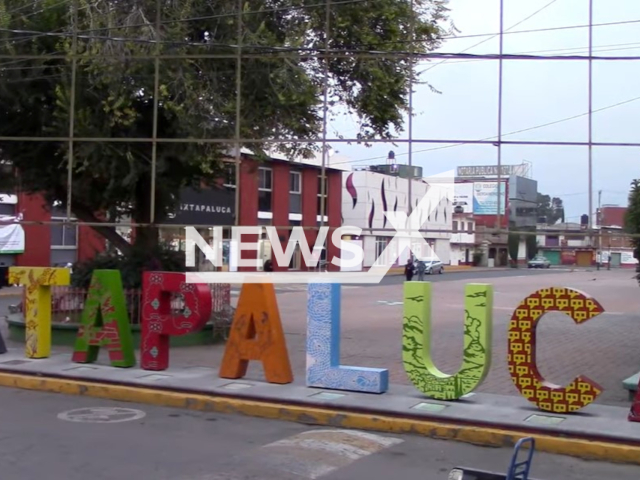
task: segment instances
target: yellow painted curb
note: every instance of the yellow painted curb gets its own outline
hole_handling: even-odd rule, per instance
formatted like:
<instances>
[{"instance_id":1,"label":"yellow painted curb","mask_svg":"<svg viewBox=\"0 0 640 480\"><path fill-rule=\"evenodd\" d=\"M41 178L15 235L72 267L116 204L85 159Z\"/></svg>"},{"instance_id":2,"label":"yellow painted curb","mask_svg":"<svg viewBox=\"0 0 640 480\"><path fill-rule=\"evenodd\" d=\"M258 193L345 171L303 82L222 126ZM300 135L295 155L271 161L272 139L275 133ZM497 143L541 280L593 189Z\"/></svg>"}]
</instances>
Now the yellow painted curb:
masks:
<instances>
[{"instance_id":1,"label":"yellow painted curb","mask_svg":"<svg viewBox=\"0 0 640 480\"><path fill-rule=\"evenodd\" d=\"M401 434L405 433L416 434L439 439L446 439L479 445L498 447L511 447L521 438L531 436L536 439L536 450L592 460L640 465L640 445L629 445L563 437L532 433L524 431L513 431L474 425L457 425L439 421L403 418L386 415L348 412L327 408L269 402L257 400L233 398L194 393L166 391L135 386L113 385L59 378L42 377L0 372L0 386L71 395L79 395L128 402L212 412L241 414L255 417L288 421L306 424L327 426Z\"/></svg>"}]
</instances>

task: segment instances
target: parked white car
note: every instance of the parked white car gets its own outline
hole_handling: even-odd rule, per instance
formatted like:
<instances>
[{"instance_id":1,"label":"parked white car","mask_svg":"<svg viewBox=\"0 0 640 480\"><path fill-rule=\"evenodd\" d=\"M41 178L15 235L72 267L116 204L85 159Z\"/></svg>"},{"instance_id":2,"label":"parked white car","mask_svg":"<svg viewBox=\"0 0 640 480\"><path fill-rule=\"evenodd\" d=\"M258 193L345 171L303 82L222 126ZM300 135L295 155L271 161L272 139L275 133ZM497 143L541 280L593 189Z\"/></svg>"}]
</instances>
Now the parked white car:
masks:
<instances>
[{"instance_id":1,"label":"parked white car","mask_svg":"<svg viewBox=\"0 0 640 480\"><path fill-rule=\"evenodd\" d=\"M426 268L425 273L428 274L442 274L444 271L444 265L439 259L435 258L416 258L416 261L422 261L425 265Z\"/></svg>"}]
</instances>

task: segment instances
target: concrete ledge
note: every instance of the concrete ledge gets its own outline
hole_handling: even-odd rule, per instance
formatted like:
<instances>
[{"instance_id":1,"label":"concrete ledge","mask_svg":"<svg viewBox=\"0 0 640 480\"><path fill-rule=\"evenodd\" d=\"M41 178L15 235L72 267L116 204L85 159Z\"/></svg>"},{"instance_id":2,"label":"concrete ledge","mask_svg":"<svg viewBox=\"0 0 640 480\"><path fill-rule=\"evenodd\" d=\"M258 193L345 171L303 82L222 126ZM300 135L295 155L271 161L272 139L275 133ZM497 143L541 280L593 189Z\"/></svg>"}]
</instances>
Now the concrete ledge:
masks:
<instances>
[{"instance_id":1,"label":"concrete ledge","mask_svg":"<svg viewBox=\"0 0 640 480\"><path fill-rule=\"evenodd\" d=\"M456 402L441 402L425 398L411 387L393 386L389 393L382 395L327 391L308 388L301 384L275 385L247 379L236 380L220 379L215 369L203 367L176 367L160 372L145 371L138 368L120 369L98 364L89 365L71 364L68 354L56 355L48 359L32 360L15 353L0 355L0 386L17 388L198 410L231 413L310 424L395 433L409 433L488 446L513 446L523 436L535 437L537 450L589 459L640 465L640 425L627 421L628 409L591 404L578 414L561 416L541 412L520 397L472 394Z\"/></svg>"}]
</instances>

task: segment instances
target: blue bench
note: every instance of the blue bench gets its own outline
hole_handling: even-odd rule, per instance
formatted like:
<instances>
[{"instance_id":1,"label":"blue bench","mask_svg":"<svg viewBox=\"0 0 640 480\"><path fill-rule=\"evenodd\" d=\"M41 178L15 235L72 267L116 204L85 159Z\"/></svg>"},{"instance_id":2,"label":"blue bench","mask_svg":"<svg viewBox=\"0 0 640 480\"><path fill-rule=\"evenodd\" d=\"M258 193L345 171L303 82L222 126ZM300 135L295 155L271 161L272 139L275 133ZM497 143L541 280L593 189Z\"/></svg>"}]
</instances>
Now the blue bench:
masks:
<instances>
[{"instance_id":1,"label":"blue bench","mask_svg":"<svg viewBox=\"0 0 640 480\"><path fill-rule=\"evenodd\" d=\"M629 399L632 400L634 399L638 386L640 379L640 371L634 375L628 378L623 381L623 388L629 391Z\"/></svg>"}]
</instances>

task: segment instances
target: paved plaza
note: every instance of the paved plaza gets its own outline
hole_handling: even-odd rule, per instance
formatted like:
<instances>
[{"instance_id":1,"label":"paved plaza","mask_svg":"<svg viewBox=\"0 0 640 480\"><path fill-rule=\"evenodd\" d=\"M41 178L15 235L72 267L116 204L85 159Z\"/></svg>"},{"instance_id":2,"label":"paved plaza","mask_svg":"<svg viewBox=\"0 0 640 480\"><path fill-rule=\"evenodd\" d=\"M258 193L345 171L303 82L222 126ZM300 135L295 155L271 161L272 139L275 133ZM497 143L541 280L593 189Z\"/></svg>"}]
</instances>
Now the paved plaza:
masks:
<instances>
[{"instance_id":1,"label":"paved plaza","mask_svg":"<svg viewBox=\"0 0 640 480\"><path fill-rule=\"evenodd\" d=\"M462 358L463 293L466 283L489 283L494 286L493 335L493 357L491 370L486 380L476 391L504 395L520 395L512 384L507 368L507 334L508 322L515 306L528 294L540 288L554 286L571 287L589 294L601 303L607 312L582 325L577 325L560 313L550 313L541 321L538 331L538 362L540 370L547 380L562 385L580 374L587 376L605 388L597 403L629 407L628 392L621 387L622 380L640 371L640 288L633 279L634 272L630 270L589 270L534 272L525 269L518 271L490 272L484 275L475 271L470 279L466 273L437 276L433 288L433 355L437 366L446 373L456 373ZM383 285L344 288L342 294L342 365L389 368L391 384L409 384L401 362L402 284L399 277L387 280ZM306 347L306 293L299 288L278 292L278 303L296 381L304 380ZM171 364L177 366L202 366L215 367L221 363L224 345L175 348L171 350ZM261 365L253 363L246 378L257 380L263 379ZM17 300L4 297L0 306L2 310ZM66 347L54 347L54 354L71 350ZM8 343L10 349L23 349L21 344ZM2 321L2 329L6 334L6 327ZM101 363L107 355L101 354Z\"/></svg>"}]
</instances>

